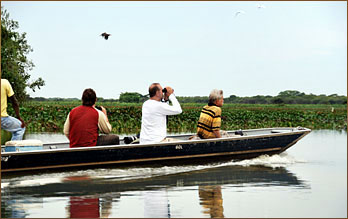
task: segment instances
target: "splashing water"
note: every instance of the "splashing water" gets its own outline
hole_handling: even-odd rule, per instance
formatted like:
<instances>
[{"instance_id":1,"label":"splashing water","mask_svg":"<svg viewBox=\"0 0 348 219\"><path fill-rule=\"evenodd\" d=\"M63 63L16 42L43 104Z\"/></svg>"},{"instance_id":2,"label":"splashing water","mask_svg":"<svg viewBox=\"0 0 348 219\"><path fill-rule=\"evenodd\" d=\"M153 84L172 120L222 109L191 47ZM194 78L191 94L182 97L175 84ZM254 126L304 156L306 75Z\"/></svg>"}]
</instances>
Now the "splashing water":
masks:
<instances>
[{"instance_id":1,"label":"splashing water","mask_svg":"<svg viewBox=\"0 0 348 219\"><path fill-rule=\"evenodd\" d=\"M234 162L233 165L249 166L256 165L262 165L274 168L281 167L286 167L292 164L299 163L306 163L306 161L302 160L295 159L295 158L285 153L281 154L278 154L270 156L268 155L262 155L256 158L247 160L237 161L239 162Z\"/></svg>"},{"instance_id":2,"label":"splashing water","mask_svg":"<svg viewBox=\"0 0 348 219\"><path fill-rule=\"evenodd\" d=\"M238 161L219 162L200 165L174 166L148 167L118 168L104 168L94 169L56 173L49 173L37 175L16 177L15 179L2 179L1 187L14 186L18 187L23 186L43 185L53 183L57 183L65 181L70 177L81 177L81 180L86 180L86 178L81 176L88 176L88 180L96 180L119 181L134 179L142 179L160 176L191 172L227 166L265 166L274 168L285 167L297 163L305 163L306 161L296 159L286 153L281 153L283 154L268 156L270 155L263 155L256 158Z\"/></svg>"}]
</instances>

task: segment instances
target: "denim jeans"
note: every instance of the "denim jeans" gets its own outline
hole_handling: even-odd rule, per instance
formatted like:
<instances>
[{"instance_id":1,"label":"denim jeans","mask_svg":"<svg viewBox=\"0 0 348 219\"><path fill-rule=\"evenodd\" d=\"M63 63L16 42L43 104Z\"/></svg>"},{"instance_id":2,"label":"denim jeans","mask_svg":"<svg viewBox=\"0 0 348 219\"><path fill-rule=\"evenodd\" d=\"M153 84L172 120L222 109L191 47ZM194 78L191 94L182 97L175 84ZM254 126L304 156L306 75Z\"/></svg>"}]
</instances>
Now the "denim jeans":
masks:
<instances>
[{"instance_id":1,"label":"denim jeans","mask_svg":"<svg viewBox=\"0 0 348 219\"><path fill-rule=\"evenodd\" d=\"M8 131L12 133L12 136L11 141L14 140L22 140L25 131L25 127L23 128L21 128L21 121L13 117L9 116L7 117L1 117L1 129Z\"/></svg>"}]
</instances>

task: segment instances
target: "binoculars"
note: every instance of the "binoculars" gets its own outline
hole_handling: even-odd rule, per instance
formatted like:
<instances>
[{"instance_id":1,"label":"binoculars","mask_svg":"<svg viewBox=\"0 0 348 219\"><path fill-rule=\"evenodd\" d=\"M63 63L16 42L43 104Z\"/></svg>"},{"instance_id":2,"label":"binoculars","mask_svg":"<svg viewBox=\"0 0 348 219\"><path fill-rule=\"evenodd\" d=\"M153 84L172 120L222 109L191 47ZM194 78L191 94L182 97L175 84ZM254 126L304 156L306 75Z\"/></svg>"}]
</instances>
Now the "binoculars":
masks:
<instances>
[{"instance_id":1,"label":"binoculars","mask_svg":"<svg viewBox=\"0 0 348 219\"><path fill-rule=\"evenodd\" d=\"M165 89L164 87L162 90L163 93L166 93L167 91L166 87ZM174 89L172 89L173 91L174 93Z\"/></svg>"}]
</instances>

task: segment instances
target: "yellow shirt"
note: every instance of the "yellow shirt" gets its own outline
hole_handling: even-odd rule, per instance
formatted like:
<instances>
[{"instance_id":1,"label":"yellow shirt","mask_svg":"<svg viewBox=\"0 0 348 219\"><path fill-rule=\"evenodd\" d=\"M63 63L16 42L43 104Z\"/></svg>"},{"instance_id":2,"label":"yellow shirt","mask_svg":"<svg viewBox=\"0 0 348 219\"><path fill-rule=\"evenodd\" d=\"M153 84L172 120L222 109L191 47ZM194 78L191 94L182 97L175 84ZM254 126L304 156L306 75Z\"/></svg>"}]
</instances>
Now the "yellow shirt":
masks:
<instances>
[{"instance_id":1,"label":"yellow shirt","mask_svg":"<svg viewBox=\"0 0 348 219\"><path fill-rule=\"evenodd\" d=\"M217 106L213 105L211 106L208 105L204 106L201 112L197 127L197 135L200 137L205 139L210 138L215 138L215 134L212 132L215 130L220 130L221 122L221 108Z\"/></svg>"},{"instance_id":2,"label":"yellow shirt","mask_svg":"<svg viewBox=\"0 0 348 219\"><path fill-rule=\"evenodd\" d=\"M10 96L14 95L14 92L8 80L6 79L1 79L1 117L6 117L8 116L7 111L7 97L12 97Z\"/></svg>"}]
</instances>

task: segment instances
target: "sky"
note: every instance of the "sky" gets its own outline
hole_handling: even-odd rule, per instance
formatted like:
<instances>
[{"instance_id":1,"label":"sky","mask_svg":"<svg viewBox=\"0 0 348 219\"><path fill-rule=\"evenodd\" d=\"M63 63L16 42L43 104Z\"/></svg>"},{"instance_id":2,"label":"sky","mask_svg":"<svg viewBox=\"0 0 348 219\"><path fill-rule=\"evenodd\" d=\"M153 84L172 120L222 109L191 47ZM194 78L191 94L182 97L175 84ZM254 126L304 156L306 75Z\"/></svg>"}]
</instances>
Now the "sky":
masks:
<instances>
[{"instance_id":1,"label":"sky","mask_svg":"<svg viewBox=\"0 0 348 219\"><path fill-rule=\"evenodd\" d=\"M33 80L41 76L47 84L36 92L28 91L31 97L44 97L81 98L84 89L93 88L99 97L117 99L121 93L136 92L146 95L151 84L158 81L163 87L170 86L175 90L176 96L208 96L212 89L223 89L225 98L231 95L244 96L268 95L276 96L280 91L295 90L310 94L329 94L347 95L347 3L326 1L295 2L258 1L242 2L232 1L208 2L171 1L157 2L126 1L102 2L97 1L59 2L31 1L1 1L2 6L9 12L11 19L19 22L19 32L26 32L28 43L35 50L28 55L35 65L34 69L30 72ZM108 40L103 39L100 35L103 31L111 34Z\"/></svg>"}]
</instances>

